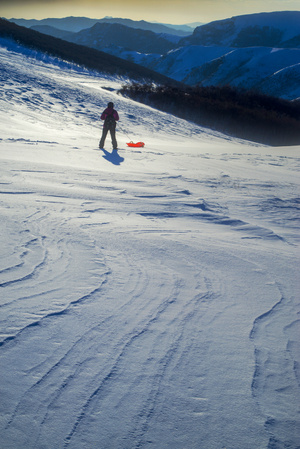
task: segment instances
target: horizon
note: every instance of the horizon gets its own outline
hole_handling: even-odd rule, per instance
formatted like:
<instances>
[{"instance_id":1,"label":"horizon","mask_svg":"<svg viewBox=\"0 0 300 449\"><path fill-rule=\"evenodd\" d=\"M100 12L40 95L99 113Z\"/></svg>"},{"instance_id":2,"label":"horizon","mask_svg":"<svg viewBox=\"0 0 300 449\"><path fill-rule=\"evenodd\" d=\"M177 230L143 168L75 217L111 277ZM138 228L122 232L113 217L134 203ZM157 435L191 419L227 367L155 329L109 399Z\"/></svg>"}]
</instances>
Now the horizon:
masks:
<instances>
[{"instance_id":1,"label":"horizon","mask_svg":"<svg viewBox=\"0 0 300 449\"><path fill-rule=\"evenodd\" d=\"M0 16L9 20L14 19L40 20L48 18L83 17L98 19L106 17L130 19L135 21L144 20L148 22L166 23L174 25L180 25L191 24L196 22L207 23L218 20L223 20L232 17L242 15L283 11L300 11L300 0L267 0L263 2L256 0L230 0L226 2L222 0L184 0L166 0L162 5L160 0L147 0L141 5L135 0L117 0L112 4L107 5L104 1L88 0L83 4L78 0L49 0L42 4L36 0L2 0Z\"/></svg>"},{"instance_id":2,"label":"horizon","mask_svg":"<svg viewBox=\"0 0 300 449\"><path fill-rule=\"evenodd\" d=\"M37 19L34 17L24 18L26 17L8 17L0 16L2 18L10 21L13 20L29 20L27 21L33 20L42 21L40 20L55 19L80 18L84 18L94 20L101 20L106 18L109 19L116 19L131 20L137 22L142 21L155 24L167 25L176 26L192 26L198 24L195 26L203 25L211 22L224 20L240 16L247 15L264 14L280 12L300 12L300 8L299 10L264 11L242 14L237 14L229 17L225 17L222 19L215 19L207 22L203 22L195 20L191 22L179 22L179 23L154 20L147 20L143 18L139 19L133 19L132 17L110 16L106 15L101 17L95 17L79 15L50 16Z\"/></svg>"},{"instance_id":3,"label":"horizon","mask_svg":"<svg viewBox=\"0 0 300 449\"><path fill-rule=\"evenodd\" d=\"M195 24L203 24L204 22L197 21L185 23L179 23L163 22L155 20L135 19L129 18L131 17L111 16L96 17L73 15L66 15L68 16L63 16L59 17L57 16L45 17L41 19L32 18L32 17L28 18L20 17L4 17L2 16L0 17L10 21L11 20L38 20L38 21L51 19L50 20L57 19L78 18L82 18L94 20L111 19L116 19L131 20L137 22L142 21L155 24L180 26L182 25L191 26Z\"/></svg>"}]
</instances>

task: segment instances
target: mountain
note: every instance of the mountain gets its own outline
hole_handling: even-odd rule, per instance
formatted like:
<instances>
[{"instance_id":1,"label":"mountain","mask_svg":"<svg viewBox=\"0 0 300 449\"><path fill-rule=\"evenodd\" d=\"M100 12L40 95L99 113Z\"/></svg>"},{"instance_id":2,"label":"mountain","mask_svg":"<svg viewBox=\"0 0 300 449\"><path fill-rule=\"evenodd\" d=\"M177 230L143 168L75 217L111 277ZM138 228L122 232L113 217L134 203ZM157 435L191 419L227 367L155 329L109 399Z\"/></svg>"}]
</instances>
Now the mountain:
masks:
<instances>
[{"instance_id":1,"label":"mountain","mask_svg":"<svg viewBox=\"0 0 300 449\"><path fill-rule=\"evenodd\" d=\"M168 25L157 23L153 23L142 20L140 21L136 21L129 19L106 17L99 19L93 19L85 17L77 17L69 16L71 17L59 18L49 18L40 20L32 19L18 19L12 18L11 21L21 26L29 27L44 26L50 26L64 31L77 32L91 27L98 23L117 23L132 28L151 31L159 34L163 33L168 34L173 34L177 36L189 36L193 31L193 27L182 28L179 26Z\"/></svg>"},{"instance_id":2,"label":"mountain","mask_svg":"<svg viewBox=\"0 0 300 449\"><path fill-rule=\"evenodd\" d=\"M146 65L154 70L164 74L179 81L186 79L188 84L195 84L198 82L189 82L187 77L195 70L205 64L225 54L231 50L225 47L209 47L189 45L190 46L180 47L169 52L165 55L150 61L150 59L146 60Z\"/></svg>"},{"instance_id":3,"label":"mountain","mask_svg":"<svg viewBox=\"0 0 300 449\"><path fill-rule=\"evenodd\" d=\"M179 31L177 30L182 31L190 35L191 34L193 33L194 29L198 26L202 25L202 23L201 22L197 22L189 24L177 25L179 24L173 24L165 23L153 22L151 23L155 23L166 26L169 28Z\"/></svg>"},{"instance_id":4,"label":"mountain","mask_svg":"<svg viewBox=\"0 0 300 449\"><path fill-rule=\"evenodd\" d=\"M191 22L193 23L189 23L185 25L193 29L193 31L196 27L201 26L205 23L202 22Z\"/></svg>"},{"instance_id":5,"label":"mountain","mask_svg":"<svg viewBox=\"0 0 300 449\"><path fill-rule=\"evenodd\" d=\"M97 23L90 28L68 36L66 36L66 40L82 45L101 50L107 49L108 52L110 47L120 47L123 49L136 51L142 53L155 53L164 54L173 48L176 44L168 39L163 35L157 34L151 31L131 28L122 24L110 23Z\"/></svg>"},{"instance_id":6,"label":"mountain","mask_svg":"<svg viewBox=\"0 0 300 449\"><path fill-rule=\"evenodd\" d=\"M13 18L9 20L17 25L29 28L34 26L47 26L56 28L60 30L72 32L77 32L83 29L88 28L94 25L99 20L85 17L77 17L69 16L71 17L59 18L48 18L39 20L33 19L17 19Z\"/></svg>"},{"instance_id":7,"label":"mountain","mask_svg":"<svg viewBox=\"0 0 300 449\"><path fill-rule=\"evenodd\" d=\"M157 23L148 22L143 20L135 21L130 19L114 18L106 17L97 21L103 23L112 23L110 24L116 23L132 28L151 31L155 33L162 34L173 34L177 36L189 36L194 30L190 27L187 29L180 27L180 26Z\"/></svg>"},{"instance_id":8,"label":"mountain","mask_svg":"<svg viewBox=\"0 0 300 449\"><path fill-rule=\"evenodd\" d=\"M167 76L190 85L214 85L219 86L230 85L248 89L253 89L268 94L292 100L300 97L300 80L299 73L300 51L299 44L300 12L275 12L241 16L226 20L213 22L195 29L193 36L179 41L177 47L165 54L160 55L148 55L137 53L126 53L120 48L116 55L132 60ZM270 44L282 45L282 48L267 46Z\"/></svg>"},{"instance_id":9,"label":"mountain","mask_svg":"<svg viewBox=\"0 0 300 449\"><path fill-rule=\"evenodd\" d=\"M222 55L191 70L185 78L180 78L181 81L191 85L200 84L204 86L217 85L219 86L228 84L237 87L252 90L258 90L269 94L268 83L276 73L288 68L297 66L299 75L300 59L300 49L290 49L284 48L275 50L267 47L244 48L234 49ZM288 76L285 81L288 85L285 91L287 91L291 88L294 96L300 97L300 81L296 93L295 86L292 86L287 82ZM282 96L283 92L280 84L276 90L276 96ZM156 69L162 73L166 73L166 71L161 70L155 65ZM213 47L219 50L221 47ZM274 85L272 89L274 96ZM290 72L285 72L286 76Z\"/></svg>"},{"instance_id":10,"label":"mountain","mask_svg":"<svg viewBox=\"0 0 300 449\"><path fill-rule=\"evenodd\" d=\"M41 33L55 37L62 39L67 40L68 37L73 35L75 33L68 31L63 30L52 26L46 25L35 25L30 27L31 30L37 31Z\"/></svg>"},{"instance_id":11,"label":"mountain","mask_svg":"<svg viewBox=\"0 0 300 449\"><path fill-rule=\"evenodd\" d=\"M295 64L279 70L260 82L259 89L262 92L264 92L270 95L290 99L300 99L300 64Z\"/></svg>"},{"instance_id":12,"label":"mountain","mask_svg":"<svg viewBox=\"0 0 300 449\"><path fill-rule=\"evenodd\" d=\"M76 33L63 35L55 28L39 28L39 30L84 45L94 48L150 69L175 80L192 85L229 85L258 90L265 93L292 100L300 97L299 87L300 21L300 11L283 11L281 12L263 13L239 16L199 26L187 37L181 38L177 35L164 34L133 28L147 25L145 21L136 22L124 19L103 18L102 22ZM60 25L65 21L70 24L81 23L81 18L67 18L65 19L44 19L48 20L58 20ZM112 23L118 19L120 24Z\"/></svg>"},{"instance_id":13,"label":"mountain","mask_svg":"<svg viewBox=\"0 0 300 449\"><path fill-rule=\"evenodd\" d=\"M281 11L283 12L261 13L232 17L232 18L213 22L196 28L190 37L184 38L180 41L180 45L190 45L244 47L251 47L258 46L288 48L295 47L300 47L300 11Z\"/></svg>"},{"instance_id":14,"label":"mountain","mask_svg":"<svg viewBox=\"0 0 300 449\"><path fill-rule=\"evenodd\" d=\"M24 27L19 26L11 22L4 19L0 19L0 37L10 38L17 42L22 42L22 45L60 58L65 59L86 67L92 70L97 70L111 74L117 74L120 76L135 78L142 80L146 80L161 83L169 83L174 84L174 81L154 71L144 67L100 51L82 45L78 45L70 42L47 35L38 32Z\"/></svg>"}]
</instances>

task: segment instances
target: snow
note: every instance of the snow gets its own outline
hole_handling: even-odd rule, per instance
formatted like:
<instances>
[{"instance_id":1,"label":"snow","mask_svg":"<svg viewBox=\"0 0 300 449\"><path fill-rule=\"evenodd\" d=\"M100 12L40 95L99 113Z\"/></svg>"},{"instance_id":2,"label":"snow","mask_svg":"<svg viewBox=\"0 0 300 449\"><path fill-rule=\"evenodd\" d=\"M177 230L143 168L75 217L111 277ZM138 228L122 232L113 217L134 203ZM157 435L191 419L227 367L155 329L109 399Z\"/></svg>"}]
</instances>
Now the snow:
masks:
<instances>
[{"instance_id":1,"label":"snow","mask_svg":"<svg viewBox=\"0 0 300 449\"><path fill-rule=\"evenodd\" d=\"M115 47L105 48L108 52L116 56L131 60L136 63L152 69L171 78L193 85L199 84L205 86L216 85L216 86L229 84L237 87L257 90L276 97L294 100L300 97L300 87L298 71L294 69L300 61L300 49L260 47L232 48L228 47L193 45L189 45L169 51L166 55L140 53ZM281 71L280 77L277 75Z\"/></svg>"},{"instance_id":2,"label":"snow","mask_svg":"<svg viewBox=\"0 0 300 449\"><path fill-rule=\"evenodd\" d=\"M275 11L273 12L261 13L238 16L232 18L234 22L236 36L244 28L248 26L255 27L267 27L279 30L283 33L282 39L287 40L299 35L299 11Z\"/></svg>"},{"instance_id":3,"label":"snow","mask_svg":"<svg viewBox=\"0 0 300 449\"><path fill-rule=\"evenodd\" d=\"M179 81L181 81L190 74L193 68L197 68L204 64L222 56L230 51L230 48L220 47L212 47L193 45L182 47L169 51L166 55L156 59L150 67L157 71L173 78Z\"/></svg>"},{"instance_id":4,"label":"snow","mask_svg":"<svg viewBox=\"0 0 300 449\"><path fill-rule=\"evenodd\" d=\"M1 47L0 98L1 243L0 268L1 315L0 380L1 391L0 446L6 449L43 448L103 448L122 449L145 448L274 449L299 447L299 220L299 147L271 148L231 138L173 117L119 96L116 90L123 80L84 71L67 63L44 59ZM117 133L119 152L112 152L108 138L105 153L97 149L102 127L99 118L108 101L113 101L121 117ZM146 142L145 148L137 149L125 146L129 140Z\"/></svg>"},{"instance_id":5,"label":"snow","mask_svg":"<svg viewBox=\"0 0 300 449\"><path fill-rule=\"evenodd\" d=\"M216 38L215 31L222 31L222 34L217 35L218 39L222 38L223 45L231 46L233 42L240 39L240 33L248 29L248 33L253 28L259 32L277 32L281 42L283 43L300 36L299 35L299 26L300 16L299 11L275 11L271 12L265 12L253 14L247 14L213 22L204 26L206 29L208 25L213 41ZM202 34L201 26L194 30L194 35ZM250 35L247 37L251 39Z\"/></svg>"},{"instance_id":6,"label":"snow","mask_svg":"<svg viewBox=\"0 0 300 449\"><path fill-rule=\"evenodd\" d=\"M270 77L261 83L260 87L263 91L267 92L271 95L276 96L280 90L282 99L283 98L295 99L300 100L300 63L299 63L277 71ZM289 80L287 85L287 79Z\"/></svg>"},{"instance_id":7,"label":"snow","mask_svg":"<svg viewBox=\"0 0 300 449\"><path fill-rule=\"evenodd\" d=\"M270 95L285 98L290 100L297 99L300 95L299 78L293 67L300 63L300 49L276 49L264 47L253 47L233 49L227 52L222 54L222 47L216 47L220 53L215 59L208 61L208 66L200 67L195 66L194 70L186 70L187 74L185 78L179 76L178 78L189 84L193 84L200 83L205 86L216 85L216 86L229 84L241 88L258 90ZM280 83L276 84L274 80L279 78L276 75L279 70L286 70L281 73ZM210 47L207 47L207 55L209 56ZM176 66L177 61L174 61L174 66ZM199 52L201 52L201 47L199 47Z\"/></svg>"}]
</instances>

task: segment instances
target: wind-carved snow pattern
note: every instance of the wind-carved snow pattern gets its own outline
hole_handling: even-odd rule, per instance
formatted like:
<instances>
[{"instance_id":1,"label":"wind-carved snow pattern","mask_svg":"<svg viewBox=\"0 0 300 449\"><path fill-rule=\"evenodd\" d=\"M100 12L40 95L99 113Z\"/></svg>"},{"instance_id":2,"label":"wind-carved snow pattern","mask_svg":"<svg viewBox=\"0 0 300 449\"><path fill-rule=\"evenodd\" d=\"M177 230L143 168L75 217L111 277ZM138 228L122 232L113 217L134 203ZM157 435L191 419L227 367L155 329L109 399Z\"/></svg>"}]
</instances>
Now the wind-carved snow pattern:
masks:
<instances>
[{"instance_id":1,"label":"wind-carved snow pattern","mask_svg":"<svg viewBox=\"0 0 300 449\"><path fill-rule=\"evenodd\" d=\"M255 320L250 336L254 343L256 364L252 385L253 396L257 401L263 413L267 418L265 426L270 435L268 448L291 447L299 447L300 433L298 424L292 417L298 415L300 399L299 390L300 381L299 362L299 331L300 324L299 315L295 314L295 301L291 298L287 299L278 286L279 301L268 311Z\"/></svg>"},{"instance_id":2,"label":"wind-carved snow pattern","mask_svg":"<svg viewBox=\"0 0 300 449\"><path fill-rule=\"evenodd\" d=\"M1 391L0 446L6 449L43 448L81 449L86 448L131 449L135 448L296 449L299 424L299 304L296 297L299 259L298 186L299 159L296 148L268 148L226 137L121 97L115 92L122 80L77 70L72 65L46 62L0 48L1 64L8 73L0 87L4 100L0 102L0 203L1 207L0 260L0 385ZM106 153L98 149L101 127L99 116L109 100L114 102L121 118L117 129L119 164L106 141ZM144 149L130 149L125 146L129 138L146 142Z\"/></svg>"}]
</instances>

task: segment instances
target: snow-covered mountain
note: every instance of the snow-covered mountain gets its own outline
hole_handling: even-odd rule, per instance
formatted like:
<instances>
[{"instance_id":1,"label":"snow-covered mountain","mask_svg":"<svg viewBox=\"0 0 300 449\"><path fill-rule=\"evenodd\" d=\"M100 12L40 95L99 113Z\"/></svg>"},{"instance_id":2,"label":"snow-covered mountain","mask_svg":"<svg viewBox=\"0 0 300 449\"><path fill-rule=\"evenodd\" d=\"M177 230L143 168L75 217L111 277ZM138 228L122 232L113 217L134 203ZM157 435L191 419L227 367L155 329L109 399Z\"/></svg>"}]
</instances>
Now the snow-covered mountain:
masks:
<instances>
[{"instance_id":1,"label":"snow-covered mountain","mask_svg":"<svg viewBox=\"0 0 300 449\"><path fill-rule=\"evenodd\" d=\"M133 61L176 80L191 85L199 84L205 86L214 85L218 86L227 85L235 86L244 89L256 90L277 97L292 100L300 98L300 77L299 73L300 49L283 49L263 47L235 48L212 46L213 47L192 45L172 50L165 55L153 54L144 54L132 51L127 51L118 47L110 48L109 52L116 56Z\"/></svg>"},{"instance_id":2,"label":"snow-covered mountain","mask_svg":"<svg viewBox=\"0 0 300 449\"><path fill-rule=\"evenodd\" d=\"M283 12L265 13L246 15L215 22L196 28L192 36L181 40L182 47L168 53L153 61L146 61L148 66L179 81L189 84L214 85L230 85L243 88L257 90L263 93L292 100L300 98L300 11L284 11Z\"/></svg>"},{"instance_id":3,"label":"snow-covered mountain","mask_svg":"<svg viewBox=\"0 0 300 449\"><path fill-rule=\"evenodd\" d=\"M264 80L261 81L259 88L262 92L266 92L270 95L290 99L300 99L300 91L299 87L300 83L300 64L295 64L279 70Z\"/></svg>"},{"instance_id":4,"label":"snow-covered mountain","mask_svg":"<svg viewBox=\"0 0 300 449\"><path fill-rule=\"evenodd\" d=\"M136 29L138 22L134 23L134 28L128 26L128 19L122 21L121 25L112 22L116 19L107 19L110 23L100 23L76 33L66 34L53 28L33 27L36 29L76 43L92 47L152 69L173 79L193 85L197 84L208 85L230 85L250 89L255 89L267 94L292 100L300 97L299 63L300 59L300 12L294 11L281 11L283 12L264 13L239 16L215 22L197 27L192 35L181 39L179 35L164 34Z\"/></svg>"},{"instance_id":5,"label":"snow-covered mountain","mask_svg":"<svg viewBox=\"0 0 300 449\"><path fill-rule=\"evenodd\" d=\"M188 84L201 84L205 86L212 85L229 85L247 89L253 89L261 91L269 94L272 87L268 85L274 82L276 75L279 71L286 70L282 74L285 79L283 83L288 84L284 90L282 90L282 82L278 83L277 87L273 84L273 95L280 97L288 97L291 99L300 97L300 49L276 49L264 47L252 47L246 48L232 49L226 53L189 71L188 75L182 80ZM288 82L291 66L293 68L296 83ZM225 47L215 47L218 52ZM204 47L198 47L199 51Z\"/></svg>"},{"instance_id":6,"label":"snow-covered mountain","mask_svg":"<svg viewBox=\"0 0 300 449\"><path fill-rule=\"evenodd\" d=\"M230 48L222 47L208 47L189 45L191 46L180 47L171 51L159 58L156 58L153 62L147 63L147 66L160 73L168 73L170 77L179 81L186 80L193 70L213 60L222 56L230 51ZM196 84L196 82L192 82L191 84Z\"/></svg>"},{"instance_id":7,"label":"snow-covered mountain","mask_svg":"<svg viewBox=\"0 0 300 449\"><path fill-rule=\"evenodd\" d=\"M122 97L116 93L123 79L85 70L78 66L10 44L10 50L0 47L0 242L0 386L1 390L0 447L7 449L42 448L168 449L197 448L264 449L299 448L300 365L299 346L299 147L271 148L227 137ZM97 149L101 133L100 114L109 101L113 101L121 117L117 129L119 151L111 151L108 138L105 152ZM144 149L131 149L125 145L129 140L146 142Z\"/></svg>"},{"instance_id":8,"label":"snow-covered mountain","mask_svg":"<svg viewBox=\"0 0 300 449\"><path fill-rule=\"evenodd\" d=\"M102 52L97 50L65 41L52 36L48 36L44 34L39 33L34 30L19 26L4 19L0 19L0 37L5 38L11 38L25 46L39 52L46 53L59 58L64 59L88 68L91 70L96 70L111 74L117 73L124 77L128 76L133 79L145 82L150 81L166 84L177 84L174 80L165 77L158 73L141 66L117 57L112 56L106 52Z\"/></svg>"},{"instance_id":9,"label":"snow-covered mountain","mask_svg":"<svg viewBox=\"0 0 300 449\"><path fill-rule=\"evenodd\" d=\"M192 36L181 40L179 43L181 47L168 53L153 61L146 61L147 66L174 79L193 85L230 85L248 89L254 89L267 94L292 100L300 97L300 12L280 12L256 14L234 17L230 19L215 22L196 28Z\"/></svg>"},{"instance_id":10,"label":"snow-covered mountain","mask_svg":"<svg viewBox=\"0 0 300 449\"><path fill-rule=\"evenodd\" d=\"M191 36L182 39L182 45L226 46L237 47L252 47L256 46L288 48L300 48L300 11L282 11L280 12L262 13L238 16L223 20L215 21L196 28Z\"/></svg>"}]
</instances>

